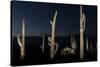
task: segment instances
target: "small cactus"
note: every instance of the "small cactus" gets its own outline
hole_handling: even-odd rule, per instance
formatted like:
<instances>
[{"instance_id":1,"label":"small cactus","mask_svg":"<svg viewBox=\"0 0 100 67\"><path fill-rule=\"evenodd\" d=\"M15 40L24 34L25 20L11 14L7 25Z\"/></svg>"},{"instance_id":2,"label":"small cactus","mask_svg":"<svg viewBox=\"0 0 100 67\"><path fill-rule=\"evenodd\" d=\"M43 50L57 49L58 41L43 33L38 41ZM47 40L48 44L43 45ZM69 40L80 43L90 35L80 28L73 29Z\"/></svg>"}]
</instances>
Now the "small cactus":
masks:
<instances>
[{"instance_id":1,"label":"small cactus","mask_svg":"<svg viewBox=\"0 0 100 67\"><path fill-rule=\"evenodd\" d=\"M52 22L51 20L50 22L52 30L51 33L51 37L48 37L48 41L50 41L48 43L51 48L50 49L50 57L53 58L54 58L54 56L56 53L58 49L58 45L59 44L55 43L55 25L56 21L57 11L56 11Z\"/></svg>"},{"instance_id":2,"label":"small cactus","mask_svg":"<svg viewBox=\"0 0 100 67\"><path fill-rule=\"evenodd\" d=\"M21 53L20 51L21 57L21 59L23 59L25 55L25 51L24 53L25 49L25 29L24 18L22 20L22 30L21 35L22 33L21 37L21 39L19 35L17 35L17 40L19 47L20 45L20 49Z\"/></svg>"},{"instance_id":3,"label":"small cactus","mask_svg":"<svg viewBox=\"0 0 100 67\"><path fill-rule=\"evenodd\" d=\"M82 60L84 57L84 38L83 34L85 30L85 15L82 10L82 6L80 6L80 59Z\"/></svg>"},{"instance_id":4,"label":"small cactus","mask_svg":"<svg viewBox=\"0 0 100 67\"><path fill-rule=\"evenodd\" d=\"M42 46L39 47L42 49L42 53L44 53L44 49L45 41L45 36L46 35L42 34Z\"/></svg>"}]
</instances>

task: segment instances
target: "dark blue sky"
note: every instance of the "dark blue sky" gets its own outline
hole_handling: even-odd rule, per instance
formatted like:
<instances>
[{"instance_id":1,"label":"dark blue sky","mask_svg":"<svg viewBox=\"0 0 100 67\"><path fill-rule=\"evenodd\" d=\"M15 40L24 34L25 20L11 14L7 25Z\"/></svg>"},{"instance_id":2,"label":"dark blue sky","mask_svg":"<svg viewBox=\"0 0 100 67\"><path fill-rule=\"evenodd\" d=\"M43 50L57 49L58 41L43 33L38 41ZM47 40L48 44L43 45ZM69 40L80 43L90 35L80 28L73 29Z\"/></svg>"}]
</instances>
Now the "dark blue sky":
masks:
<instances>
[{"instance_id":1,"label":"dark blue sky","mask_svg":"<svg viewBox=\"0 0 100 67\"><path fill-rule=\"evenodd\" d=\"M12 1L11 4L11 15L12 31L12 35L15 36L18 34L20 34L21 30L21 20L23 16L25 20L25 26L26 32L24 33L28 36L38 36L42 33L50 34L51 29L50 20L52 20L53 17L56 10L58 11L58 13L56 21L56 33L57 37L58 35L62 36L60 35L65 35L71 32L73 32L77 34L81 33L80 32L79 30L80 26L80 7L79 5L63 4L56 4L36 2L32 2ZM97 33L97 7L95 6L83 6L83 9L86 15L86 27L85 34L94 35L98 34Z\"/></svg>"}]
</instances>

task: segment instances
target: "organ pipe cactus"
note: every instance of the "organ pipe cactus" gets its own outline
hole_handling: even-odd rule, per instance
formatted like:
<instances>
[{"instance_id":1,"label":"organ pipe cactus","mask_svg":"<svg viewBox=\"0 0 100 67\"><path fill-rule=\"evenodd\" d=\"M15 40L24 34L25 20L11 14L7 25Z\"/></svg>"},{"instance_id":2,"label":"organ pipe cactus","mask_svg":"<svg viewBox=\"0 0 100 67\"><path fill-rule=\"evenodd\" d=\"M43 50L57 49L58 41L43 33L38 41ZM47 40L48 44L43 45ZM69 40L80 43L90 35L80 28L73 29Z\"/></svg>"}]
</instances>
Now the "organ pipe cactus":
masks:
<instances>
[{"instance_id":1,"label":"organ pipe cactus","mask_svg":"<svg viewBox=\"0 0 100 67\"><path fill-rule=\"evenodd\" d=\"M84 57L84 36L83 36L85 29L85 15L82 10L82 6L80 6L80 59L83 59Z\"/></svg>"},{"instance_id":2,"label":"organ pipe cactus","mask_svg":"<svg viewBox=\"0 0 100 67\"><path fill-rule=\"evenodd\" d=\"M22 60L24 58L25 54L25 29L24 18L22 20L22 27L21 38L18 34L17 36L17 40L18 44L20 47L20 52L21 56L20 56Z\"/></svg>"},{"instance_id":3,"label":"organ pipe cactus","mask_svg":"<svg viewBox=\"0 0 100 67\"><path fill-rule=\"evenodd\" d=\"M44 48L45 42L45 36L46 35L42 34L42 46L39 47L42 49L42 54L44 52Z\"/></svg>"},{"instance_id":4,"label":"organ pipe cactus","mask_svg":"<svg viewBox=\"0 0 100 67\"><path fill-rule=\"evenodd\" d=\"M50 21L51 27L51 37L48 37L48 41L50 41L48 43L50 47L50 55L51 59L55 57L54 56L56 53L58 49L58 45L55 41L55 27L57 14L57 11L56 11L54 16L53 21Z\"/></svg>"}]
</instances>

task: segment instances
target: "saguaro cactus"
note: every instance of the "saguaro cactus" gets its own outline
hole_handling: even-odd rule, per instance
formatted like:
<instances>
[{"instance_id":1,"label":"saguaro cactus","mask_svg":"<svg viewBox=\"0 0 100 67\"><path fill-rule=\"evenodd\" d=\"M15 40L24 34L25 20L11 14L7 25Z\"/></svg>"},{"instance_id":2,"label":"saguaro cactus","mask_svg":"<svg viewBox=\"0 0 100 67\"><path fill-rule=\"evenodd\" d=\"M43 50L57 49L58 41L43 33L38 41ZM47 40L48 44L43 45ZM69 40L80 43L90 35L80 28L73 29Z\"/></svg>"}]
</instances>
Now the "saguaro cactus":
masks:
<instances>
[{"instance_id":1,"label":"saguaro cactus","mask_svg":"<svg viewBox=\"0 0 100 67\"><path fill-rule=\"evenodd\" d=\"M20 47L20 49L21 59L23 59L25 55L25 51L24 53L25 49L25 29L24 18L22 20L22 28L21 37L21 39L19 35L17 35L17 40L18 44Z\"/></svg>"},{"instance_id":2,"label":"saguaro cactus","mask_svg":"<svg viewBox=\"0 0 100 67\"><path fill-rule=\"evenodd\" d=\"M86 50L89 51L89 49L88 38L86 38Z\"/></svg>"},{"instance_id":3,"label":"saguaro cactus","mask_svg":"<svg viewBox=\"0 0 100 67\"><path fill-rule=\"evenodd\" d=\"M50 57L53 58L54 58L54 56L56 53L58 49L58 45L59 44L55 43L55 27L56 21L57 11L56 11L54 16L53 21L50 21L51 27L51 31L52 29L51 33L51 37L48 37L48 41L50 41L48 43L51 48L50 49Z\"/></svg>"},{"instance_id":4,"label":"saguaro cactus","mask_svg":"<svg viewBox=\"0 0 100 67\"><path fill-rule=\"evenodd\" d=\"M80 6L80 59L83 59L84 57L84 38L83 34L85 30L85 15L82 10L82 6Z\"/></svg>"},{"instance_id":5,"label":"saguaro cactus","mask_svg":"<svg viewBox=\"0 0 100 67\"><path fill-rule=\"evenodd\" d=\"M73 50L73 54L75 54L76 48L76 41L74 37L74 32L71 36L71 46Z\"/></svg>"},{"instance_id":6,"label":"saguaro cactus","mask_svg":"<svg viewBox=\"0 0 100 67\"><path fill-rule=\"evenodd\" d=\"M46 35L42 34L42 46L40 46L42 50L42 54L44 52L44 48L45 42L45 36Z\"/></svg>"}]
</instances>

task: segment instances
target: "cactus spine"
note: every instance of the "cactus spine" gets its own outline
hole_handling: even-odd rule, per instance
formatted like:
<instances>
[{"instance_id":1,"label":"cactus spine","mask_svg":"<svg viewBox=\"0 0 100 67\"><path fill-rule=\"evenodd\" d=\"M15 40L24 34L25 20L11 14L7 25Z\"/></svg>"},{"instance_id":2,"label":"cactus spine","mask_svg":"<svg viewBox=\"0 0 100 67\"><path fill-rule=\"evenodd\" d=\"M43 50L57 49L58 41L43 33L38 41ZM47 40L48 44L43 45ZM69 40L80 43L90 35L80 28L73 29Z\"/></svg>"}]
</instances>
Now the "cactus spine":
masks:
<instances>
[{"instance_id":1,"label":"cactus spine","mask_svg":"<svg viewBox=\"0 0 100 67\"><path fill-rule=\"evenodd\" d=\"M42 54L44 52L44 48L45 42L45 35L43 33L42 38L42 46L40 46L42 50Z\"/></svg>"},{"instance_id":2,"label":"cactus spine","mask_svg":"<svg viewBox=\"0 0 100 67\"><path fill-rule=\"evenodd\" d=\"M23 59L25 55L25 51L24 53L25 49L25 29L24 18L22 20L22 28L21 37L21 39L19 35L17 35L17 40L19 47L20 45L20 49L21 53L20 51L21 55L21 59Z\"/></svg>"},{"instance_id":3,"label":"cactus spine","mask_svg":"<svg viewBox=\"0 0 100 67\"><path fill-rule=\"evenodd\" d=\"M54 56L56 53L58 49L58 45L59 44L55 43L55 27L56 21L57 11L56 11L52 22L51 20L50 22L52 30L51 28L52 32L51 30L51 37L48 37L48 41L50 41L48 43L51 48L50 49L50 57L53 58L54 58Z\"/></svg>"},{"instance_id":4,"label":"cactus spine","mask_svg":"<svg viewBox=\"0 0 100 67\"><path fill-rule=\"evenodd\" d=\"M84 38L83 34L85 30L85 15L82 11L82 6L80 6L80 59L83 59L84 57Z\"/></svg>"}]
</instances>

